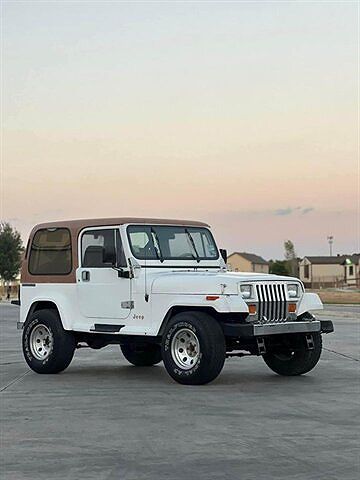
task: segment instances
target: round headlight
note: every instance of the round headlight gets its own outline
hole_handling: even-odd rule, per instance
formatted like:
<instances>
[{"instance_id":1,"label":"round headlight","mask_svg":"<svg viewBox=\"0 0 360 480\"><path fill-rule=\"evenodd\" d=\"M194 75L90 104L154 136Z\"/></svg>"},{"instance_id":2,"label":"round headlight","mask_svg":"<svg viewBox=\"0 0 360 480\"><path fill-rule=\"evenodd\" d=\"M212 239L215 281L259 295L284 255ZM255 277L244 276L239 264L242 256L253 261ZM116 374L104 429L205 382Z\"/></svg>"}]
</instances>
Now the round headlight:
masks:
<instances>
[{"instance_id":1,"label":"round headlight","mask_svg":"<svg viewBox=\"0 0 360 480\"><path fill-rule=\"evenodd\" d=\"M251 298L252 294L252 286L250 285L240 285L240 292L243 298L246 299Z\"/></svg>"},{"instance_id":2,"label":"round headlight","mask_svg":"<svg viewBox=\"0 0 360 480\"><path fill-rule=\"evenodd\" d=\"M295 298L299 297L299 285L297 284L288 284L287 286L288 294L290 298Z\"/></svg>"}]
</instances>

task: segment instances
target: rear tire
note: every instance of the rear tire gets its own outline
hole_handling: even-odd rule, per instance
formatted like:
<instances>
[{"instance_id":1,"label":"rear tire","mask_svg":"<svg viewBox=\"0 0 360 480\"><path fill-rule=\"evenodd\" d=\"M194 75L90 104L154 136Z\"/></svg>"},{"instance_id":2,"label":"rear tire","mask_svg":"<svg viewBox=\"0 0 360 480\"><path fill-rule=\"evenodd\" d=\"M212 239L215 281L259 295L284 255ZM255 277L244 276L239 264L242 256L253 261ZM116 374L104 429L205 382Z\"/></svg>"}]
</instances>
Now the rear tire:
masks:
<instances>
[{"instance_id":1,"label":"rear tire","mask_svg":"<svg viewBox=\"0 0 360 480\"><path fill-rule=\"evenodd\" d=\"M63 329L59 316L56 310L48 309L44 309L35 312L26 320L23 330L22 342L24 358L31 369L40 374L56 374L66 369L72 360L76 346L76 342L73 333Z\"/></svg>"},{"instance_id":2,"label":"rear tire","mask_svg":"<svg viewBox=\"0 0 360 480\"><path fill-rule=\"evenodd\" d=\"M200 385L208 383L215 379L220 373L224 364L226 352L225 338L222 329L216 320L206 313L193 311L177 313L169 322L164 333L162 343L162 354L165 367L170 376L179 383L190 385Z\"/></svg>"},{"instance_id":3,"label":"rear tire","mask_svg":"<svg viewBox=\"0 0 360 480\"><path fill-rule=\"evenodd\" d=\"M120 346L121 350L124 356L129 362L135 366L151 366L159 363L162 361L161 350L160 346L155 344L124 344Z\"/></svg>"},{"instance_id":4,"label":"rear tire","mask_svg":"<svg viewBox=\"0 0 360 480\"><path fill-rule=\"evenodd\" d=\"M322 350L322 338L320 333L312 333L313 338L314 348L310 350L307 347L305 335L294 335L291 342L294 347L288 346L280 353L271 352L262 356L265 362L271 370L280 375L287 376L295 376L304 374L312 370L318 362L320 358Z\"/></svg>"}]
</instances>

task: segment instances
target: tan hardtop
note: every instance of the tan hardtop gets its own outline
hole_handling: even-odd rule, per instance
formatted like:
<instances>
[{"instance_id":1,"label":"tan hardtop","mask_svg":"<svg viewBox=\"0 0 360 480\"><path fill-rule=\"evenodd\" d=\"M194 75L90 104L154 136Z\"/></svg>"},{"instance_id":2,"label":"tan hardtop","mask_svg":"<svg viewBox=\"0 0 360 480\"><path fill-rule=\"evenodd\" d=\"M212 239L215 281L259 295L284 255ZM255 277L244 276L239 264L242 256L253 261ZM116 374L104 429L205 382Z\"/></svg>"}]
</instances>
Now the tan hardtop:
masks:
<instances>
[{"instance_id":1,"label":"tan hardtop","mask_svg":"<svg viewBox=\"0 0 360 480\"><path fill-rule=\"evenodd\" d=\"M38 224L33 228L32 232L42 229L53 228L68 228L73 232L77 232L84 228L90 227L107 226L130 224L141 224L164 225L194 226L203 227L209 227L209 225L202 222L191 220L167 219L133 217L116 217L114 218L105 218L83 219L68 220L49 222Z\"/></svg>"},{"instance_id":2,"label":"tan hardtop","mask_svg":"<svg viewBox=\"0 0 360 480\"><path fill-rule=\"evenodd\" d=\"M28 250L22 263L21 276L21 283L76 283L76 277L75 272L78 265L78 256L77 251L78 245L77 241L79 233L85 228L107 226L115 226L127 224L172 225L182 226L209 227L206 223L190 220L165 219L130 217L119 217L117 218L101 218L89 219L67 220L42 223L35 226L32 230L29 237L29 245L31 245L35 233L39 230L57 228L66 228L70 230L71 234L72 264L72 268L70 273L66 275L33 275L29 273L28 266L29 259Z\"/></svg>"}]
</instances>

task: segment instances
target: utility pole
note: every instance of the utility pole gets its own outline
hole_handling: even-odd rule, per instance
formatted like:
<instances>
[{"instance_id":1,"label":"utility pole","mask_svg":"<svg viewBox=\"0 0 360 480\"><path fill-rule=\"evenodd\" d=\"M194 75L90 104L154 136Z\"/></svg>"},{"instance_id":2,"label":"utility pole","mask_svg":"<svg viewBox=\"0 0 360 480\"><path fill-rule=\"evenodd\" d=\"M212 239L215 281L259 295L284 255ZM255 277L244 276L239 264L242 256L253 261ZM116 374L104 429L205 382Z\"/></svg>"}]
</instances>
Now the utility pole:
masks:
<instances>
[{"instance_id":1,"label":"utility pole","mask_svg":"<svg viewBox=\"0 0 360 480\"><path fill-rule=\"evenodd\" d=\"M327 237L327 238L329 245L330 252L330 256L332 256L332 247L334 239L335 238L331 235Z\"/></svg>"}]
</instances>

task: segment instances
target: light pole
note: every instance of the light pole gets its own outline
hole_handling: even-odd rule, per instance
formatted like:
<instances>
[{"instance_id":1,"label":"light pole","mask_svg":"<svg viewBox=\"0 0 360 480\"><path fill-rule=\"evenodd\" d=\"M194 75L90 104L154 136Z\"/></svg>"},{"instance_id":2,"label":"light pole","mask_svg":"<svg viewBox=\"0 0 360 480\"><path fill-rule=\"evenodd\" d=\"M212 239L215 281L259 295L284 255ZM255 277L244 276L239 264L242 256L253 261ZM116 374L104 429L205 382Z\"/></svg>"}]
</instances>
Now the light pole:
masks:
<instances>
[{"instance_id":1,"label":"light pole","mask_svg":"<svg viewBox=\"0 0 360 480\"><path fill-rule=\"evenodd\" d=\"M329 245L330 252L330 256L332 256L332 247L334 239L335 238L331 235L327 237L327 238Z\"/></svg>"}]
</instances>

